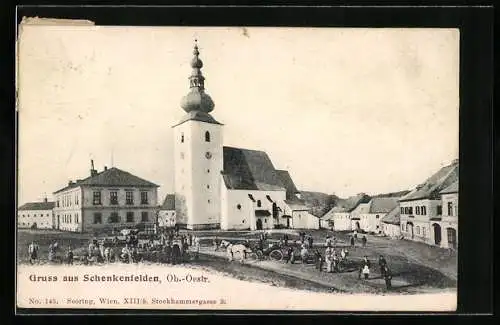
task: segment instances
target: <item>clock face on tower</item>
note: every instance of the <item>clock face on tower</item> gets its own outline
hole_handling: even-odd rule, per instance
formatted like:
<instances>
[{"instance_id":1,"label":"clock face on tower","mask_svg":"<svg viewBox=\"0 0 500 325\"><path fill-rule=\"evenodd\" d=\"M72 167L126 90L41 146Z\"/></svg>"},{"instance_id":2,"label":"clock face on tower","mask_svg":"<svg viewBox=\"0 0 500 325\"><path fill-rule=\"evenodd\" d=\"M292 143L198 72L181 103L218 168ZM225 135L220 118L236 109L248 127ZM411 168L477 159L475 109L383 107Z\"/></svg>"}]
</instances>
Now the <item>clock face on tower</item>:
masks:
<instances>
[{"instance_id":1,"label":"clock face on tower","mask_svg":"<svg viewBox=\"0 0 500 325\"><path fill-rule=\"evenodd\" d=\"M211 159L212 158L212 154L210 152L206 152L205 156L207 159Z\"/></svg>"}]
</instances>

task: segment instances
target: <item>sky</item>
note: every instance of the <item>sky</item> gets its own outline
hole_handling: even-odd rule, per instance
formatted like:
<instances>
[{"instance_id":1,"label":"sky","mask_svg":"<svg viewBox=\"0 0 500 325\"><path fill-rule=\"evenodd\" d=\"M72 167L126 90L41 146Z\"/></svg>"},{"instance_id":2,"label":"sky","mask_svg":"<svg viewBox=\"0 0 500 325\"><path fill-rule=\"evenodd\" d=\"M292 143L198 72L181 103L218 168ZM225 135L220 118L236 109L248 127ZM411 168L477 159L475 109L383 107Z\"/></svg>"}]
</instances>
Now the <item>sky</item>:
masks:
<instances>
[{"instance_id":1,"label":"sky","mask_svg":"<svg viewBox=\"0 0 500 325\"><path fill-rule=\"evenodd\" d=\"M160 198L174 190L173 141L172 127L185 113L180 107L181 98L188 92L190 68L194 39L198 39L206 90L216 104L212 115L223 124L224 145L266 151L277 169L288 169L299 190L319 191L344 197L362 192L373 194L410 189L458 157L459 77L459 32L455 29L264 28L139 27L23 25L18 40L18 204L41 200L74 180L89 177L91 158L99 171L114 166L160 185Z\"/></svg>"}]
</instances>

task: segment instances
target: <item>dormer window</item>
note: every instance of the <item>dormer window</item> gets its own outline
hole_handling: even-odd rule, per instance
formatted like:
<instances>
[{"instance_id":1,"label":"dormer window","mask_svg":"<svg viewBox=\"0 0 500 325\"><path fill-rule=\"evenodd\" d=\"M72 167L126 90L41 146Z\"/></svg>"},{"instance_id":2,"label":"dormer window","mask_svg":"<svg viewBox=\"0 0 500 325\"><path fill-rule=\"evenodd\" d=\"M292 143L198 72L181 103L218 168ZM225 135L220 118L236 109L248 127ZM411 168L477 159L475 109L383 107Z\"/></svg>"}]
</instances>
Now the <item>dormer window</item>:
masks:
<instances>
[{"instance_id":1,"label":"dormer window","mask_svg":"<svg viewBox=\"0 0 500 325\"><path fill-rule=\"evenodd\" d=\"M210 134L207 130L205 133L205 140L206 142L210 142Z\"/></svg>"}]
</instances>

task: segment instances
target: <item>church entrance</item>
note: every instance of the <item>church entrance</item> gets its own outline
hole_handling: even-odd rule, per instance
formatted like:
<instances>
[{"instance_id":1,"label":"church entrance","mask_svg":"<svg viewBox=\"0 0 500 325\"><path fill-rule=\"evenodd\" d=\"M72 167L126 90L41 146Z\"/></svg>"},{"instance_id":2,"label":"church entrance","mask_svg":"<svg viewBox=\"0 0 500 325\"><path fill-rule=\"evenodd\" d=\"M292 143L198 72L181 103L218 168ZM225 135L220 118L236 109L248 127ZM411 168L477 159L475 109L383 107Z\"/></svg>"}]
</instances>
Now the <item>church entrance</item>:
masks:
<instances>
[{"instance_id":1,"label":"church entrance","mask_svg":"<svg viewBox=\"0 0 500 325\"><path fill-rule=\"evenodd\" d=\"M256 224L256 229L258 230L262 230L263 226L262 225L262 221L261 219L257 219Z\"/></svg>"}]
</instances>

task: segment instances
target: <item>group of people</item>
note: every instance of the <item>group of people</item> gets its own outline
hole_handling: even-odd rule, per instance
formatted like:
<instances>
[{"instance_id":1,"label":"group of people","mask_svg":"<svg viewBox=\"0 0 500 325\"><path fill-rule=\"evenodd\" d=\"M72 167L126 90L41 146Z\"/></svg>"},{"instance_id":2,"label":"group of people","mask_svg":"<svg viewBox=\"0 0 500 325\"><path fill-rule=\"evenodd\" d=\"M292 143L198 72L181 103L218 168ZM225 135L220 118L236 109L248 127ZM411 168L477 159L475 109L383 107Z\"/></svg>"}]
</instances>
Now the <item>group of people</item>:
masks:
<instances>
[{"instance_id":1,"label":"group of people","mask_svg":"<svg viewBox=\"0 0 500 325\"><path fill-rule=\"evenodd\" d=\"M355 246L356 241L358 237L357 231L355 229L353 233L350 237L350 244L353 249ZM363 235L361 239L362 245L362 247L366 247L367 244L367 240L366 235Z\"/></svg>"},{"instance_id":2,"label":"group of people","mask_svg":"<svg viewBox=\"0 0 500 325\"><path fill-rule=\"evenodd\" d=\"M389 268L386 260L384 256L380 254L378 261L381 276L385 279L386 287L388 290L392 288L392 274ZM369 279L371 266L371 263L367 256L364 256L363 261L359 270L359 278Z\"/></svg>"}]
</instances>

